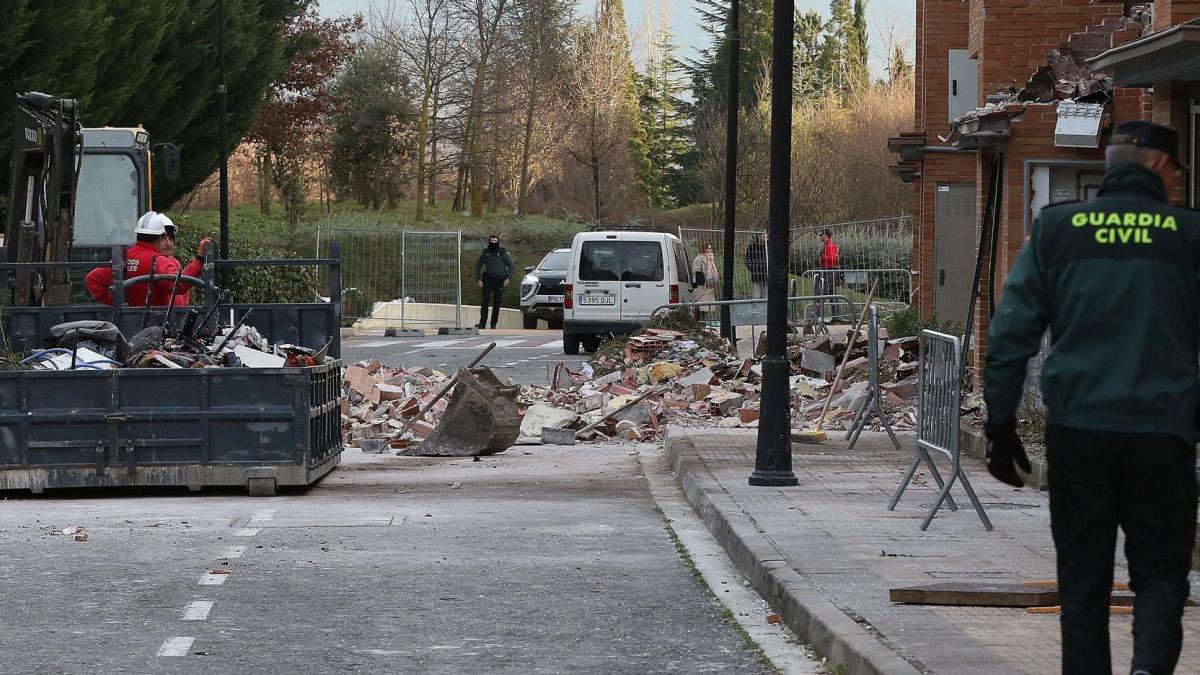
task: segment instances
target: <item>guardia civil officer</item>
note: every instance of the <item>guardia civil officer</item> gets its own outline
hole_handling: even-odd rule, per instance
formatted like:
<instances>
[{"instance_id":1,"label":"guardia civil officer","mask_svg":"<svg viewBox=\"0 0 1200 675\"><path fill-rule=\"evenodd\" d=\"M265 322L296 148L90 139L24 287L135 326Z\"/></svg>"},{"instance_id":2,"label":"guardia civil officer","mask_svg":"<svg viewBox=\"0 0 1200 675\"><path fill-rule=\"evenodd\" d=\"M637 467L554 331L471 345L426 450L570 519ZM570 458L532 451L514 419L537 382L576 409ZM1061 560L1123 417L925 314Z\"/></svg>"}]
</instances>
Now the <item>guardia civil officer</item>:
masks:
<instances>
[{"instance_id":1,"label":"guardia civil officer","mask_svg":"<svg viewBox=\"0 0 1200 675\"><path fill-rule=\"evenodd\" d=\"M483 329L487 324L489 301L492 307L490 327L495 329L497 325L501 306L503 290L508 287L516 266L508 250L500 246L499 236L494 234L489 237L488 246L481 254L475 266L475 276L481 291L480 317L478 328Z\"/></svg>"},{"instance_id":2,"label":"guardia civil officer","mask_svg":"<svg viewBox=\"0 0 1200 675\"><path fill-rule=\"evenodd\" d=\"M1173 673L1182 647L1181 615L1189 592L1188 571L1196 533L1197 504L1196 445L1200 383L1198 370L1200 326L1200 215L1169 204L1185 167L1178 157L1178 135L1171 129L1139 120L1117 126L1106 152L1107 171L1096 197L1089 201L1048 207L1034 220L1031 235L1008 278L989 330L985 393L988 410L988 472L1017 488L1024 484L1013 465L1029 470L1029 462L1014 425L1028 359L1035 355L1047 328L1052 342L1041 377L1047 421L1046 437L1051 523L1057 555L1064 673L1111 673L1108 616L1117 528L1122 529L1134 603L1132 673Z\"/></svg>"}]
</instances>

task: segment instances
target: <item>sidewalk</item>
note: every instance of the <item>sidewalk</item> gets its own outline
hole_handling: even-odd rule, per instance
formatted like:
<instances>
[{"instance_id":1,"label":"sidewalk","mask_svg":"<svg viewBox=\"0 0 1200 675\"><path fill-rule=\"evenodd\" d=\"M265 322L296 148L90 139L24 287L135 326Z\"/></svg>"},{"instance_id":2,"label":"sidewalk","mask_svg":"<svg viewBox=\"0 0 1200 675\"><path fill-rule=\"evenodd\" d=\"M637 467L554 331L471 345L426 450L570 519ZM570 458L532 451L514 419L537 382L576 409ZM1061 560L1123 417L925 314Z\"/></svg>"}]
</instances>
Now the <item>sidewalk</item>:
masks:
<instances>
[{"instance_id":1,"label":"sidewalk","mask_svg":"<svg viewBox=\"0 0 1200 675\"><path fill-rule=\"evenodd\" d=\"M894 512L885 510L911 459L912 436L901 436L903 450L895 451L885 435L864 433L854 451L849 451L841 433L820 445L793 445L794 469L801 485L788 488L749 487L747 480L753 469L757 434L746 430L668 430L666 453L684 493L738 567L797 633L836 663L844 664L846 673L1060 673L1059 615L1032 615L1021 609L895 605L888 600L888 588L950 581L1015 583L1055 577L1046 493L1013 489L990 478L979 464L967 459L966 471L996 530L987 533L958 485L952 493L961 508L957 512L943 510L924 533L918 527L935 494L927 473L920 470ZM1177 673L1200 673L1200 607L1185 616L1185 645ZM1131 615L1111 617L1114 672L1129 671ZM1122 566L1115 577L1128 579Z\"/></svg>"}]
</instances>

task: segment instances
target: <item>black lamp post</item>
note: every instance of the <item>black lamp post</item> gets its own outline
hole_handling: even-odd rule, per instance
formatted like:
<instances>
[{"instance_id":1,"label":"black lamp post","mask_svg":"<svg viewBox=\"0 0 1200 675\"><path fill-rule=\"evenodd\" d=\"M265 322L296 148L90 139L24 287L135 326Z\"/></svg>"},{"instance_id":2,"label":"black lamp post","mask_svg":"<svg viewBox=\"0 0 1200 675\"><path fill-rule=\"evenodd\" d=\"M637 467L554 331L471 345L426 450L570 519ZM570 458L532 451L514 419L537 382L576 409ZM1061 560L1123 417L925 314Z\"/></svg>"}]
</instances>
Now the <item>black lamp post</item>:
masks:
<instances>
[{"instance_id":1,"label":"black lamp post","mask_svg":"<svg viewBox=\"0 0 1200 675\"><path fill-rule=\"evenodd\" d=\"M218 52L219 82L216 93L219 131L219 227L220 259L229 259L228 156L227 140L228 136L227 122L228 115L225 64L225 23L224 0L218 0Z\"/></svg>"},{"instance_id":2,"label":"black lamp post","mask_svg":"<svg viewBox=\"0 0 1200 675\"><path fill-rule=\"evenodd\" d=\"M736 221L738 130L738 109L740 101L739 80L740 59L739 0L731 0L728 27L729 62L727 94L727 120L724 227L723 269L722 276L722 300L734 300L734 248L736 244L735 231ZM721 309L721 335L729 340L731 344L736 344L736 336L731 317L731 308L725 304Z\"/></svg>"},{"instance_id":3,"label":"black lamp post","mask_svg":"<svg viewBox=\"0 0 1200 675\"><path fill-rule=\"evenodd\" d=\"M792 470L791 452L790 367L787 357L787 303L790 203L792 92L794 13L792 0L773 0L773 33L771 79L771 107L768 260L767 317L767 350L762 362L763 381L755 469L749 480L750 485L773 486L797 485L798 481Z\"/></svg>"}]
</instances>

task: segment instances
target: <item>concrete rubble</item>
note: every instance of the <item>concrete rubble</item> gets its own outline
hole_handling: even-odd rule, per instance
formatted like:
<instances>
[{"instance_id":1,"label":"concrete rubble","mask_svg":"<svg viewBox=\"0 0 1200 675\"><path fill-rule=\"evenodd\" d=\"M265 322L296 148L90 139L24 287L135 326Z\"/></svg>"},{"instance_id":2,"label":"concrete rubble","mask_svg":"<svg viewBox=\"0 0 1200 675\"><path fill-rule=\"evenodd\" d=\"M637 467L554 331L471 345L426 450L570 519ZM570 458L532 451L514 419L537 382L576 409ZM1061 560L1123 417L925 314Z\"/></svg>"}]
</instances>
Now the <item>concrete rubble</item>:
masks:
<instances>
[{"instance_id":1,"label":"concrete rubble","mask_svg":"<svg viewBox=\"0 0 1200 675\"><path fill-rule=\"evenodd\" d=\"M706 348L683 332L648 328L645 333L628 339L622 350L607 350L577 372L562 362L552 369L547 385L522 387L517 399L523 416L518 444L565 443L596 441L644 441L658 436L667 423L694 428L757 428L762 373L756 359L739 357L705 339ZM425 417L401 435L399 431L446 384L448 374L429 368L388 368L376 361L356 363L346 368L343 386L344 437L347 444L374 449L386 444L406 455L405 449L429 436L446 408L445 400L436 402ZM823 427L830 431L849 429L857 412L869 401L867 341L863 335L851 346L845 333L804 338L793 336L788 347L794 428L814 428L846 351L851 352L837 391L833 392ZM883 338L880 347L881 406L894 430L911 430L915 424L917 338L912 337L889 340ZM867 429L882 430L879 419L873 416Z\"/></svg>"}]
</instances>

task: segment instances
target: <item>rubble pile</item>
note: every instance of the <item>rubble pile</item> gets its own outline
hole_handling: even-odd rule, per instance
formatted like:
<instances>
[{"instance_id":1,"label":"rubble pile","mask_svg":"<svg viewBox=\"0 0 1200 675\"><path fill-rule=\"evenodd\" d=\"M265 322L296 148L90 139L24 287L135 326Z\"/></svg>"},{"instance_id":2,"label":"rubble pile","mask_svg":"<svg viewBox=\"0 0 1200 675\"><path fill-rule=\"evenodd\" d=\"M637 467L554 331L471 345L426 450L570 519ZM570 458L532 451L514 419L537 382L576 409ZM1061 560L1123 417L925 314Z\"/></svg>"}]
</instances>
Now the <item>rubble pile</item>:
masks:
<instances>
[{"instance_id":1,"label":"rubble pile","mask_svg":"<svg viewBox=\"0 0 1200 675\"><path fill-rule=\"evenodd\" d=\"M438 370L426 367L411 370L384 366L377 361L354 363L345 369L343 380L343 395L340 402L343 419L343 438L346 444L357 446L368 452L381 452L388 447L403 450L431 435L438 419L448 407L448 399L434 400L439 390L447 384L450 376ZM422 420L415 421L405 430L406 423L412 421L424 406L433 404Z\"/></svg>"},{"instance_id":2,"label":"rubble pile","mask_svg":"<svg viewBox=\"0 0 1200 675\"><path fill-rule=\"evenodd\" d=\"M655 437L667 423L688 427L757 428L763 371L757 360L702 346L683 332L666 329L647 329L642 335L632 337L574 371L563 361L548 371L547 384L521 387L517 398L522 415L518 444L573 444L578 441L640 441ZM447 401L437 395L451 383L451 375L432 368L392 368L373 361L350 365L345 372L342 404L344 441L372 453L393 449L402 454L419 454L413 450L434 431L447 409ZM862 335L850 346L847 333L795 339L788 349L794 427L813 429L829 396L823 429L849 429L858 411L870 401L867 338ZM911 430L915 425L917 338L888 339L880 338L880 406L894 430ZM848 349L850 353L836 391L829 397L839 367ZM883 422L873 415L867 429L881 431Z\"/></svg>"},{"instance_id":3,"label":"rubble pile","mask_svg":"<svg viewBox=\"0 0 1200 675\"><path fill-rule=\"evenodd\" d=\"M853 346L848 346L849 333L809 337L788 347L793 373L792 382L794 426L815 426L835 377L838 366L845 360L841 381L831 399L822 427L827 430L849 429L860 409L870 401L868 339L860 333ZM880 407L894 430L911 430L916 424L918 338L914 336L888 340L885 329L880 329L879 359ZM883 431L882 422L872 415L866 430ZM846 360L847 348L851 352Z\"/></svg>"},{"instance_id":4,"label":"rubble pile","mask_svg":"<svg viewBox=\"0 0 1200 675\"><path fill-rule=\"evenodd\" d=\"M239 322L231 327L221 327L211 311L202 323L197 323L198 312L193 310L188 313L182 326L166 323L143 328L128 338L111 322L93 320L77 321L52 326L50 335L58 347L35 350L9 365L22 369L39 370L106 370L118 368L160 368L177 369L227 367L275 368L312 366L323 363L332 340L319 350L288 344L272 345L254 328Z\"/></svg>"}]
</instances>

